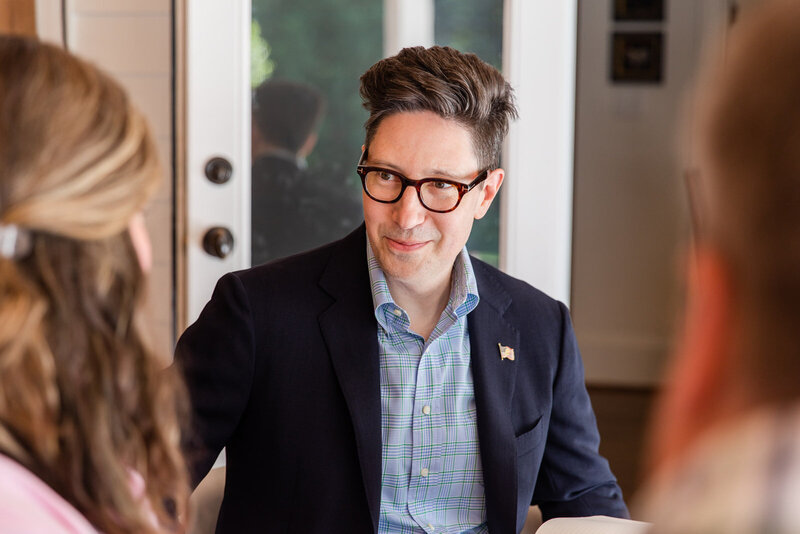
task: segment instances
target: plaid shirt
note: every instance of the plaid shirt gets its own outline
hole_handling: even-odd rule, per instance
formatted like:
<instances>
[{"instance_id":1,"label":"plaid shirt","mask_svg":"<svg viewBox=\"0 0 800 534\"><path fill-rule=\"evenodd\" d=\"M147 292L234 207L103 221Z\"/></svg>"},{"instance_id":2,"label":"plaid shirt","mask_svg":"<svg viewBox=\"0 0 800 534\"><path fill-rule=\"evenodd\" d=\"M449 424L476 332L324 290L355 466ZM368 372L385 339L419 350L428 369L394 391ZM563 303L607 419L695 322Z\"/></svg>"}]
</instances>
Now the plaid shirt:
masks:
<instances>
[{"instance_id":1,"label":"plaid shirt","mask_svg":"<svg viewBox=\"0 0 800 534\"><path fill-rule=\"evenodd\" d=\"M428 341L409 330L410 320L406 312L393 302L384 275L368 242L368 262L379 341L382 437L382 484L379 527L381 533L435 533L487 532L484 490L476 422L476 410L470 359L470 345L466 317L479 303L477 285L466 248L455 260L449 301Z\"/></svg>"}]
</instances>

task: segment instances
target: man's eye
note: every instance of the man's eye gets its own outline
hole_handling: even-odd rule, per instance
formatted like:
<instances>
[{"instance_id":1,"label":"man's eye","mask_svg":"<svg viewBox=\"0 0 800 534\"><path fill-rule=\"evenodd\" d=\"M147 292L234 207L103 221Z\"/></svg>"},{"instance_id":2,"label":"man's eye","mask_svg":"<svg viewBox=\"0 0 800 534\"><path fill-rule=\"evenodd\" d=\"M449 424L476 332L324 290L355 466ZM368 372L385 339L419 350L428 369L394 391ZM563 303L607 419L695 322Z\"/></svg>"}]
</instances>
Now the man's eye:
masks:
<instances>
[{"instance_id":1,"label":"man's eye","mask_svg":"<svg viewBox=\"0 0 800 534\"><path fill-rule=\"evenodd\" d=\"M380 171L378 174L380 179L386 181L390 181L397 180L397 179L396 175L386 171Z\"/></svg>"},{"instance_id":2,"label":"man's eye","mask_svg":"<svg viewBox=\"0 0 800 534\"><path fill-rule=\"evenodd\" d=\"M446 182L437 181L433 181L435 182L432 182L434 188L443 191L455 187L451 184Z\"/></svg>"}]
</instances>

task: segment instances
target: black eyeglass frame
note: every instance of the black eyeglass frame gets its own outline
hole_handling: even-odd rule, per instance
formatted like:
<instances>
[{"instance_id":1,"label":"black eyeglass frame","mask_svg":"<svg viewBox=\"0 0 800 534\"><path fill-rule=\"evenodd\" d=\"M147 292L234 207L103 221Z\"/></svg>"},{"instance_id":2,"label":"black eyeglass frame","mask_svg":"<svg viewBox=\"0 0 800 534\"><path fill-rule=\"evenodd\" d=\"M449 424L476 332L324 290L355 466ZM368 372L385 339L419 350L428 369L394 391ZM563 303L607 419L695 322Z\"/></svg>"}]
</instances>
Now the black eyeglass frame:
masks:
<instances>
[{"instance_id":1,"label":"black eyeglass frame","mask_svg":"<svg viewBox=\"0 0 800 534\"><path fill-rule=\"evenodd\" d=\"M380 203L389 204L397 202L403 195L408 186L414 187L421 205L430 211L437 213L448 213L453 211L459 206L463 196L482 182L487 179L492 169L488 168L482 171L468 184L441 178L423 178L419 180L413 180L406 177L400 173L394 170L381 167L364 165L363 163L367 155L366 148L362 153L357 166L356 171L359 175L361 179L363 189L369 198ZM452 208L445 210L440 210L434 209L426 205L422 198L421 192L421 188L425 183L440 182L455 186L458 192L458 198L455 204ZM372 196L368 190L365 182L367 174L373 171L382 171L396 176L400 179L402 186L396 198L392 200L381 200Z\"/></svg>"}]
</instances>

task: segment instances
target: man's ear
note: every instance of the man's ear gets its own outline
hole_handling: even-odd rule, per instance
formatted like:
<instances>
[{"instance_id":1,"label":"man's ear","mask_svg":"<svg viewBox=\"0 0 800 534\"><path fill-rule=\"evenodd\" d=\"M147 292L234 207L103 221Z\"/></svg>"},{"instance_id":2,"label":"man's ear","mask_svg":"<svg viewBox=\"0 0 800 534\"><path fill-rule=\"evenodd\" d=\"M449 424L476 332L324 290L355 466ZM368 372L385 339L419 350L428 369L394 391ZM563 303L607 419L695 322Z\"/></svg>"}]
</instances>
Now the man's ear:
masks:
<instances>
[{"instance_id":1,"label":"man's ear","mask_svg":"<svg viewBox=\"0 0 800 534\"><path fill-rule=\"evenodd\" d=\"M712 249L696 247L690 255L687 271L687 297L683 328L667 373L667 380L651 422L650 465L651 471L658 470L680 457L695 440L711 426L725 416L726 400L735 388L730 379L732 337L735 331L735 298L730 270L720 254Z\"/></svg>"},{"instance_id":2,"label":"man's ear","mask_svg":"<svg viewBox=\"0 0 800 534\"><path fill-rule=\"evenodd\" d=\"M479 191L481 198L480 202L476 209L475 215L474 219L480 219L484 217L490 207L502 184L504 177L504 169L498 168L490 172Z\"/></svg>"},{"instance_id":3,"label":"man's ear","mask_svg":"<svg viewBox=\"0 0 800 534\"><path fill-rule=\"evenodd\" d=\"M309 156L315 147L318 140L318 134L315 132L311 132L304 143L300 148L297 154L298 157L305 158Z\"/></svg>"}]
</instances>

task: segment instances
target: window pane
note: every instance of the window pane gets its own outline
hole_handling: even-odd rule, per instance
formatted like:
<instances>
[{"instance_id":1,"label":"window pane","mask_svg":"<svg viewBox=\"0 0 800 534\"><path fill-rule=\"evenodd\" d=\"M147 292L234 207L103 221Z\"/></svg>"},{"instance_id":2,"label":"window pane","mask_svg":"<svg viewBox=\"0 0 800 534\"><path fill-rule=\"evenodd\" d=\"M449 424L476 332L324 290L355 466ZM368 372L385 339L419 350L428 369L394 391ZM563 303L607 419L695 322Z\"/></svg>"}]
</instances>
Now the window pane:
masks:
<instances>
[{"instance_id":1,"label":"window pane","mask_svg":"<svg viewBox=\"0 0 800 534\"><path fill-rule=\"evenodd\" d=\"M435 43L444 46L450 46L464 52L471 52L500 70L502 61L503 0L435 0ZM500 200L498 196L484 218L475 223L467 246L470 252L481 259L497 266L499 258L499 218Z\"/></svg>"},{"instance_id":2,"label":"window pane","mask_svg":"<svg viewBox=\"0 0 800 534\"><path fill-rule=\"evenodd\" d=\"M502 69L502 50L503 0L434 0L435 12L435 42L439 45L452 47L464 52L474 53L482 59L498 69Z\"/></svg>"},{"instance_id":3,"label":"window pane","mask_svg":"<svg viewBox=\"0 0 800 534\"><path fill-rule=\"evenodd\" d=\"M312 2L298 2L294 0L253 0L252 74L254 90L253 114L252 261L256 264L312 248L343 236L362 222L360 180L354 171L364 139L363 124L367 117L358 93L358 81L361 74L382 56L382 2L374 0L316 0ZM313 111L319 99L314 95L321 95L326 105L316 128ZM309 131L318 137L316 144L307 138Z\"/></svg>"}]
</instances>

